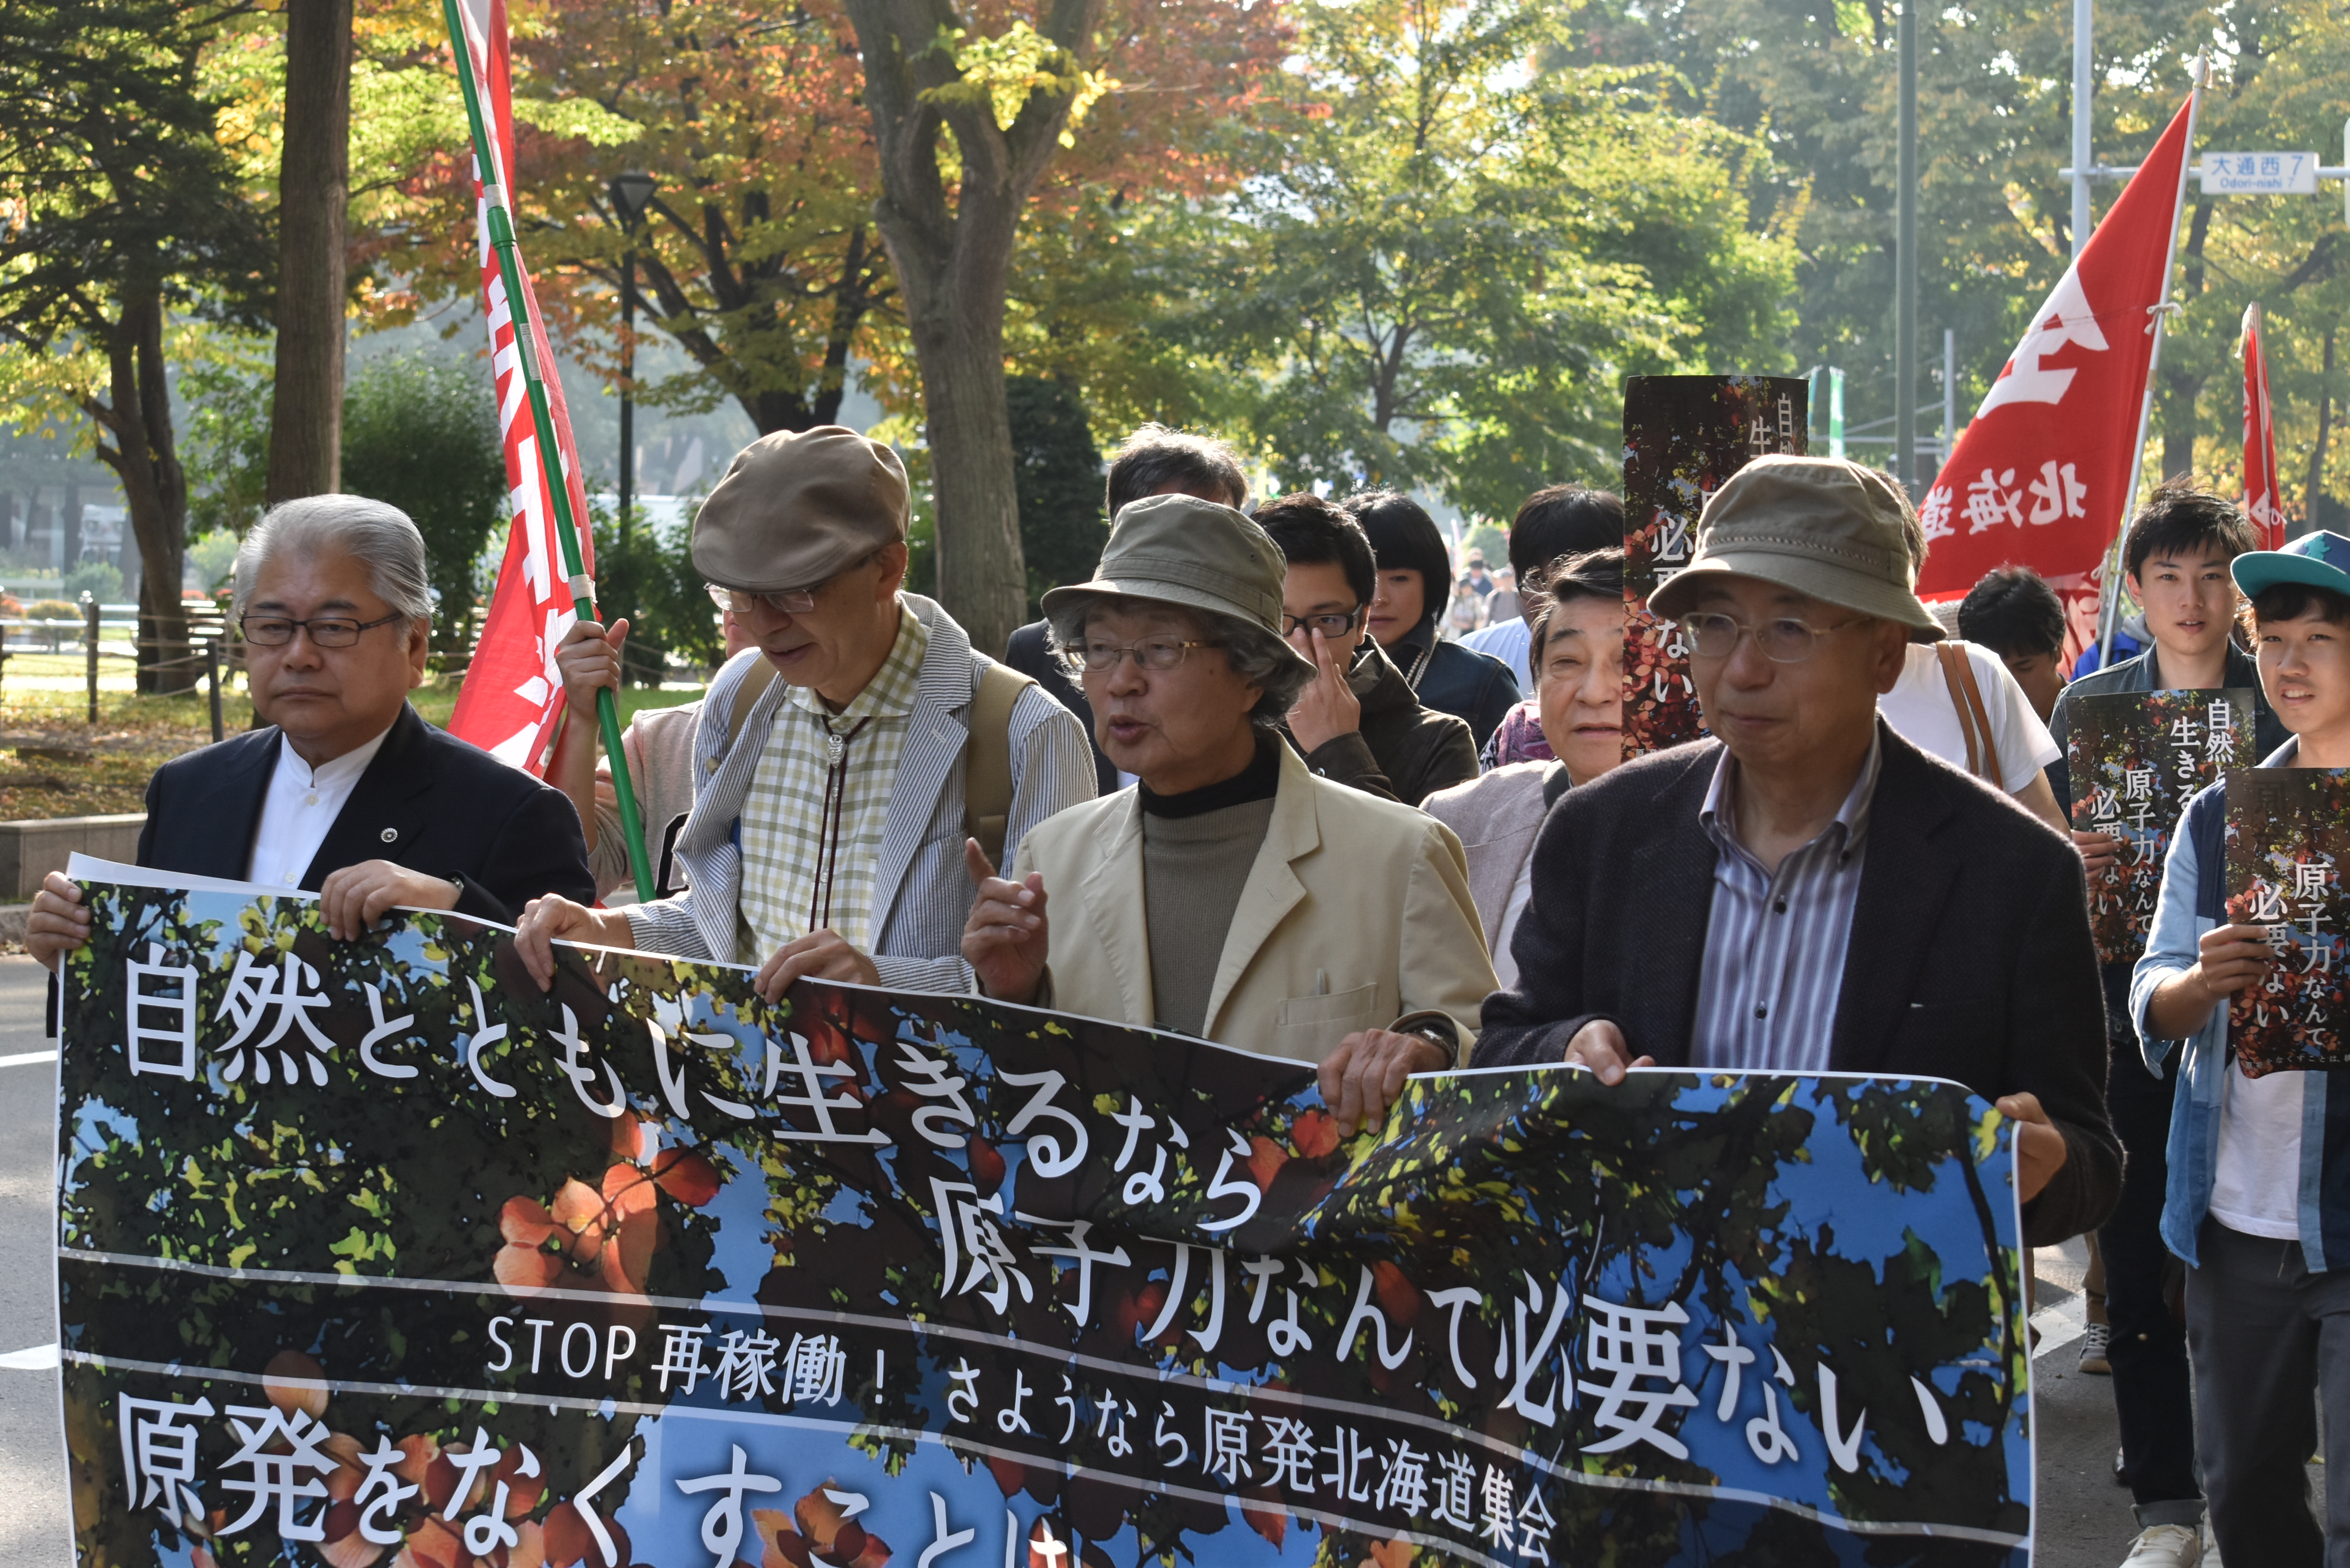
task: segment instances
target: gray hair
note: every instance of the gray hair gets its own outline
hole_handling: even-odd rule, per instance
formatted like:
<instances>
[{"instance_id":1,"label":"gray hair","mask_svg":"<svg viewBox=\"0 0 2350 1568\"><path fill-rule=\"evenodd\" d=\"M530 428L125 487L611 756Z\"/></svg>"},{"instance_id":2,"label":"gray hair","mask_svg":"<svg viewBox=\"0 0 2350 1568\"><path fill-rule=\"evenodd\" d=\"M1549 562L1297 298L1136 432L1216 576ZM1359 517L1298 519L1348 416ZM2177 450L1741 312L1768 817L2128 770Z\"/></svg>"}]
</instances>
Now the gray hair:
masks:
<instances>
[{"instance_id":1,"label":"gray hair","mask_svg":"<svg viewBox=\"0 0 2350 1568\"><path fill-rule=\"evenodd\" d=\"M296 499L273 507L256 523L241 544L234 559L232 618L243 616L265 565L285 554L311 557L326 553L345 553L369 568L370 588L399 616L430 618L433 614L423 538L408 514L389 504L356 495L328 494Z\"/></svg>"},{"instance_id":2,"label":"gray hair","mask_svg":"<svg viewBox=\"0 0 2350 1568\"><path fill-rule=\"evenodd\" d=\"M1252 722L1262 728L1277 728L1315 674L1278 636L1263 627L1238 617L1162 601L1096 593L1063 603L1047 617L1055 642L1066 656L1083 645L1087 618L1095 609L1120 603L1166 611L1191 620L1204 639L1222 644L1230 667L1242 680L1258 687L1263 694L1250 713Z\"/></svg>"}]
</instances>

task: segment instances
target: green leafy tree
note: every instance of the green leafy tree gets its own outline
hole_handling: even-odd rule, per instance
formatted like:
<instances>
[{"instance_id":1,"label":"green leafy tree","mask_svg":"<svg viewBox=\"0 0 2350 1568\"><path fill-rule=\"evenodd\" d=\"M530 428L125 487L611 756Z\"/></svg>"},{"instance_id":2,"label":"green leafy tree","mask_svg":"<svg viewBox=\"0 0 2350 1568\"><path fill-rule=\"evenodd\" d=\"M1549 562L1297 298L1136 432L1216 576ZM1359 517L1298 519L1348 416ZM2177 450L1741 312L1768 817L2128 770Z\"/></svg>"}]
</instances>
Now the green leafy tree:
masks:
<instances>
[{"instance_id":1,"label":"green leafy tree","mask_svg":"<svg viewBox=\"0 0 2350 1568\"><path fill-rule=\"evenodd\" d=\"M510 515L504 455L488 379L472 364L409 354L378 359L363 367L349 379L342 421L342 477L346 491L390 503L410 514L424 536L429 569L441 607L434 640L443 652L470 647L476 605L476 565L494 528Z\"/></svg>"},{"instance_id":2,"label":"green leafy tree","mask_svg":"<svg viewBox=\"0 0 2350 1568\"><path fill-rule=\"evenodd\" d=\"M690 530L680 528L668 539L657 529L639 527L622 535L600 504L595 504L598 607L608 623L624 618L630 623L623 658L623 677L631 683L657 685L666 674L667 656L674 654L714 670L724 655L716 610L690 555Z\"/></svg>"},{"instance_id":3,"label":"green leafy tree","mask_svg":"<svg viewBox=\"0 0 2350 1568\"><path fill-rule=\"evenodd\" d=\"M1574 473L1603 478L1616 468L1620 382L1627 374L1681 369L1755 369L1783 363L1794 254L1783 240L1751 228L1741 171L1765 161L1762 145L1671 108L1666 73L1575 62L1528 71L1574 25L1557 8L1523 0L1379 0L1379 4L1299 7L1301 59L1284 108L1244 129L1245 164L1263 171L1223 201L1211 225L1191 224L1202 248L1169 263L1189 276L1183 329L1202 350L1221 351L1242 379L1238 415L1286 487L1375 483L1440 488L1466 509L1505 516L1527 491Z\"/></svg>"},{"instance_id":4,"label":"green leafy tree","mask_svg":"<svg viewBox=\"0 0 2350 1568\"><path fill-rule=\"evenodd\" d=\"M244 5L172 5L165 0L26 1L9 9L7 47L0 50L0 204L15 215L0 237L0 389L22 422L51 417L87 419L95 452L120 479L141 562L140 690L184 691L197 680L180 593L189 496L167 385L178 316L260 320L275 268L266 223L247 195L222 139L219 99L200 82L200 58Z\"/></svg>"}]
</instances>

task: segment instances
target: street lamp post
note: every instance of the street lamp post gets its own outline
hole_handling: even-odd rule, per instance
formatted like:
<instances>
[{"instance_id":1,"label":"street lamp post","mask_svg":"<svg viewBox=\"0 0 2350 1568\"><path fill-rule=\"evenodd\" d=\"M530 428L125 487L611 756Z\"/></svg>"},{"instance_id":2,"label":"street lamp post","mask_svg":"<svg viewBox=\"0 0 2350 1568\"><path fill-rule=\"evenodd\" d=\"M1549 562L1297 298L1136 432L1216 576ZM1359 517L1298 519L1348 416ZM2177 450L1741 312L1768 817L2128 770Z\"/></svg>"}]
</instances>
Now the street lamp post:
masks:
<instances>
[{"instance_id":1,"label":"street lamp post","mask_svg":"<svg viewBox=\"0 0 2350 1568\"><path fill-rule=\"evenodd\" d=\"M610 182L609 195L628 238L623 261L622 316L624 331L621 399L619 415L619 531L624 541L631 532L634 473L633 376L636 289L636 236L644 213L656 191L656 182L650 175L634 171L619 174Z\"/></svg>"}]
</instances>

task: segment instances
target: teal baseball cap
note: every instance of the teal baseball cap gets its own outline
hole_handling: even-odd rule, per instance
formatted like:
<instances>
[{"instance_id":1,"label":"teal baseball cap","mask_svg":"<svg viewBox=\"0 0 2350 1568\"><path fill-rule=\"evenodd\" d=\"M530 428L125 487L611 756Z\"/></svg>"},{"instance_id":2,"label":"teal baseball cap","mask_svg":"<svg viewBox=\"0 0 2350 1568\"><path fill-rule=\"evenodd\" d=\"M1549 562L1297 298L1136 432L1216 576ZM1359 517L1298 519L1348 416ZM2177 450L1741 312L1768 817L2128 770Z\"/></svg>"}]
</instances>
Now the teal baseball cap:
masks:
<instances>
[{"instance_id":1,"label":"teal baseball cap","mask_svg":"<svg viewBox=\"0 0 2350 1568\"><path fill-rule=\"evenodd\" d=\"M2234 585L2248 597L2253 597L2271 586L2290 582L2324 588L2350 598L2350 536L2319 529L2293 541L2280 550L2248 552L2235 556L2230 566Z\"/></svg>"}]
</instances>

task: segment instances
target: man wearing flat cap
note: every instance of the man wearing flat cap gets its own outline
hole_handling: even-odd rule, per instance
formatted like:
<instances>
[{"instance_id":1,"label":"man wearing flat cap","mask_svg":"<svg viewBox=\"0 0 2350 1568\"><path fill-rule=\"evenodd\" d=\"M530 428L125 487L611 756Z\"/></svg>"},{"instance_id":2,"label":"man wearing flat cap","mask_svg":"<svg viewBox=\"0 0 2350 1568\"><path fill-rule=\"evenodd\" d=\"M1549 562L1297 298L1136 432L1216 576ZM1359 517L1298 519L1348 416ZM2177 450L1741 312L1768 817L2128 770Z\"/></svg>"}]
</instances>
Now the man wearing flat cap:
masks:
<instances>
[{"instance_id":1,"label":"man wearing flat cap","mask_svg":"<svg viewBox=\"0 0 2350 1568\"><path fill-rule=\"evenodd\" d=\"M536 979L552 981L554 938L762 966L755 985L771 1001L802 976L935 991L968 991L972 974L957 951L973 892L962 858L967 836L1013 850L1039 821L1095 794L1093 759L1077 721L1030 680L973 651L967 633L933 601L904 592L910 497L904 469L891 449L842 427L767 435L740 452L693 521L692 562L754 646L729 661L711 685L693 739L699 787L673 852L687 891L623 910L595 910L553 897L535 902L520 923L518 945ZM566 649L566 683L616 685L622 626L575 628Z\"/></svg>"},{"instance_id":2,"label":"man wearing flat cap","mask_svg":"<svg viewBox=\"0 0 2350 1568\"><path fill-rule=\"evenodd\" d=\"M2009 798L1905 742L1877 719L1877 700L1902 673L1906 644L1942 635L1909 585L1901 499L1885 476L1840 460L1766 456L1740 470L1706 505L1691 565L1656 589L1650 608L1679 623L1711 739L1644 756L1560 798L1536 839L1530 899L1513 938L1519 985L1486 1001L1476 1065L1579 1064L1617 1084L1630 1066L1943 1076L1964 1084L2018 1121L2018 1179L2028 1236L2041 1245L2095 1228L2118 1198L2121 1156L2102 1106L2106 1059L2104 1004L2080 860L2066 839Z\"/></svg>"},{"instance_id":3,"label":"man wearing flat cap","mask_svg":"<svg viewBox=\"0 0 2350 1568\"><path fill-rule=\"evenodd\" d=\"M981 886L962 946L988 995L1174 1032L1319 1064L1326 1099L1346 1128L1379 1118L1412 1074L1457 1066L1473 1038L1478 1005L1494 983L1460 845L1449 829L1413 808L1316 776L1278 734L1280 722L1317 669L1282 637L1284 556L1265 532L1232 508L1187 495L1154 495L1122 508L1093 580L1047 593L1044 607L1056 641L1079 672L1104 753L1139 785L1061 814L1027 836L1006 878L973 860Z\"/></svg>"}]
</instances>

